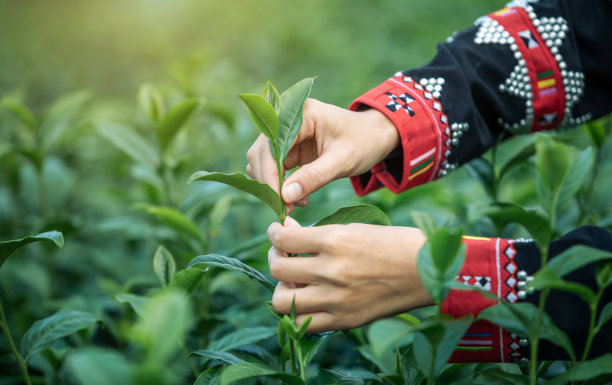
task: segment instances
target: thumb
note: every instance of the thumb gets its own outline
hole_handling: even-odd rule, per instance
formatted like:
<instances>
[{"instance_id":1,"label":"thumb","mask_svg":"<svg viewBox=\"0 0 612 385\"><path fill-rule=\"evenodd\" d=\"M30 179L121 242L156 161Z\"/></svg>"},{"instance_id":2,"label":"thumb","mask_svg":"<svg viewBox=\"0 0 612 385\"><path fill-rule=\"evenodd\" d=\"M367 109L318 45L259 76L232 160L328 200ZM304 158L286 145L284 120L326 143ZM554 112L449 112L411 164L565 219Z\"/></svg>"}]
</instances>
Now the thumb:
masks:
<instances>
[{"instance_id":1,"label":"thumb","mask_svg":"<svg viewBox=\"0 0 612 385\"><path fill-rule=\"evenodd\" d=\"M322 156L314 161L304 165L299 168L289 176L283 185L282 192L282 197L285 202L290 203L294 203L304 198L330 182L336 179L338 166L331 157Z\"/></svg>"},{"instance_id":2,"label":"thumb","mask_svg":"<svg viewBox=\"0 0 612 385\"><path fill-rule=\"evenodd\" d=\"M285 218L284 225L286 227L302 227L296 220L288 216Z\"/></svg>"}]
</instances>

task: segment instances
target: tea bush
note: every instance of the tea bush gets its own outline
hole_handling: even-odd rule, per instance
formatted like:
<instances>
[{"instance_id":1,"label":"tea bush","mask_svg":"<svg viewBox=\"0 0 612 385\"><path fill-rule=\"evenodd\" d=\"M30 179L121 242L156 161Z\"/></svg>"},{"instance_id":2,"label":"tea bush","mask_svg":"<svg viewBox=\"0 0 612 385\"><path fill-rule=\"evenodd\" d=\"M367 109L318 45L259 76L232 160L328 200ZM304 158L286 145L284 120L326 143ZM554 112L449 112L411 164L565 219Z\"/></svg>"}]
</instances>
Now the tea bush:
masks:
<instances>
[{"instance_id":1,"label":"tea bush","mask_svg":"<svg viewBox=\"0 0 612 385\"><path fill-rule=\"evenodd\" d=\"M11 37L0 41L0 207L0 384L164 384L267 383L314 384L527 383L551 378L550 383L610 381L610 355L578 363L533 361L529 364L445 364L471 318L449 319L432 307L381 320L360 329L312 336L294 325L291 315L279 316L266 306L273 283L268 273L265 230L277 215L250 195L213 182L186 183L196 170L232 173L244 171L244 154L258 133L236 93L259 91L268 77L286 89L299 78L319 74L313 96L341 106L397 69L420 65L433 54L436 42L502 4L480 1L445 3L420 0L410 6L362 1L313 1L297 6L276 0L224 3L189 0L179 5L160 2L0 2L0 36ZM612 228L606 178L612 171L609 118L569 130L508 139L482 157L439 181L396 195L381 190L362 199L355 196L347 181L336 181L312 196L309 208L297 209L293 218L310 225L345 206L378 207L393 225L421 226L437 248L425 247L419 257L419 272L432 275L427 288L438 303L450 287L463 257L457 242L462 233L486 236L534 237L545 253L548 240L586 223ZM529 336L530 340L553 339L571 352L559 331L537 307L497 305L482 316ZM595 307L603 287L610 283L609 263L600 262L597 293L561 281L568 268L551 263L540 271L532 283L544 299L552 289L574 291ZM590 341L612 313L609 303L599 318L591 317ZM589 261L606 261L610 254L588 251ZM450 260L443 270L427 270L443 257ZM364 209L379 222L387 222L378 212ZM409 39L405 52L394 48ZM581 250L569 250L564 259ZM449 22L441 29L439 19Z\"/></svg>"}]
</instances>

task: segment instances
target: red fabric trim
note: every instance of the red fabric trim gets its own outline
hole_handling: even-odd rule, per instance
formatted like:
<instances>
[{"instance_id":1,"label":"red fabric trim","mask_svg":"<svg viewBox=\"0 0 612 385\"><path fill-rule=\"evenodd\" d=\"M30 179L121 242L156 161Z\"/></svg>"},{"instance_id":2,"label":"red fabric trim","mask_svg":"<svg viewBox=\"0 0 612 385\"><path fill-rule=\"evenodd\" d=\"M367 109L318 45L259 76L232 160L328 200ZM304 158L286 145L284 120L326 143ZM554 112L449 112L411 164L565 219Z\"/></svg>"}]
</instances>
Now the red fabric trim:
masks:
<instances>
[{"instance_id":1,"label":"red fabric trim","mask_svg":"<svg viewBox=\"0 0 612 385\"><path fill-rule=\"evenodd\" d=\"M501 298L513 302L517 301L516 292L516 265L513 260L516 255L512 240L496 238L464 237L463 241L466 246L465 262L457 278L459 282L470 285L477 285ZM517 360L516 349L511 348L517 343L517 338L501 328L486 321L479 321L471 325L466 334L451 357L450 362L513 362ZM476 316L487 307L497 304L499 302L489 299L474 291L451 290L442 304L442 311L456 318L468 314Z\"/></svg>"},{"instance_id":2,"label":"red fabric trim","mask_svg":"<svg viewBox=\"0 0 612 385\"><path fill-rule=\"evenodd\" d=\"M400 181L395 180L387 170L385 160L372 168L370 177L363 185L361 176L352 177L351 181L357 195L364 195L383 186L393 192L398 193L436 178L441 165L447 160L445 154L450 146L450 129L448 125L447 118L442 111L441 103L437 100L418 83L414 82L412 78L398 74L356 99L348 109L357 110L364 105L377 109L390 119L398 130L404 156L403 163L403 173Z\"/></svg>"},{"instance_id":3,"label":"red fabric trim","mask_svg":"<svg viewBox=\"0 0 612 385\"><path fill-rule=\"evenodd\" d=\"M566 94L563 85L563 80L559 66L553 55L529 17L527 11L518 6L487 15L498 22L513 38L526 64L532 88L534 117L532 132L553 128L561 124L564 119ZM543 79L538 79L537 75L546 73L552 71L552 77L555 81L554 86L541 89L537 84ZM530 30L533 38L537 41L538 45L529 49L518 32ZM556 118L550 123L540 122L543 114L556 114Z\"/></svg>"}]
</instances>

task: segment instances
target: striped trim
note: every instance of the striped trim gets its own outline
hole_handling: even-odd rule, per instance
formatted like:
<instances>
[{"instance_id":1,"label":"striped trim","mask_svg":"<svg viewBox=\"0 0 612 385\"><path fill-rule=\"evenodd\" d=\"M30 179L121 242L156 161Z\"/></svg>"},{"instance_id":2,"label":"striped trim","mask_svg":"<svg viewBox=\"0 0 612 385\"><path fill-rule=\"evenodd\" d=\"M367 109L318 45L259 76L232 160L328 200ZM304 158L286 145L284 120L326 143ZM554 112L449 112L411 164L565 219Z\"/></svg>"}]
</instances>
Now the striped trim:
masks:
<instances>
[{"instance_id":1,"label":"striped trim","mask_svg":"<svg viewBox=\"0 0 612 385\"><path fill-rule=\"evenodd\" d=\"M409 176L409 180L411 180L422 174L432 168L434 164L433 161L434 157L432 157L428 162L427 166L423 168L417 172Z\"/></svg>"},{"instance_id":2,"label":"striped trim","mask_svg":"<svg viewBox=\"0 0 612 385\"><path fill-rule=\"evenodd\" d=\"M517 11L513 8L504 8L500 10L493 13L498 16L506 16L512 14L513 14Z\"/></svg>"},{"instance_id":3,"label":"striped trim","mask_svg":"<svg viewBox=\"0 0 612 385\"><path fill-rule=\"evenodd\" d=\"M538 88L541 89L547 88L555 86L556 82L554 78L549 78L551 79L541 80L543 81L538 81Z\"/></svg>"},{"instance_id":4,"label":"striped trim","mask_svg":"<svg viewBox=\"0 0 612 385\"><path fill-rule=\"evenodd\" d=\"M462 238L464 239L475 240L490 241L490 238L483 237L469 236L463 236Z\"/></svg>"},{"instance_id":5,"label":"striped trim","mask_svg":"<svg viewBox=\"0 0 612 385\"><path fill-rule=\"evenodd\" d=\"M471 350L475 351L482 350L492 350L492 347L490 346L469 347L467 347L469 346L458 346L454 349L459 350Z\"/></svg>"},{"instance_id":6,"label":"striped trim","mask_svg":"<svg viewBox=\"0 0 612 385\"><path fill-rule=\"evenodd\" d=\"M410 161L410 167L412 167L419 163L425 159L435 154L435 146L425 153L415 158Z\"/></svg>"},{"instance_id":7,"label":"striped trim","mask_svg":"<svg viewBox=\"0 0 612 385\"><path fill-rule=\"evenodd\" d=\"M411 169L410 173L412 174L424 167L428 164L432 162L434 160L435 156L433 156L427 160L419 165Z\"/></svg>"},{"instance_id":8,"label":"striped trim","mask_svg":"<svg viewBox=\"0 0 612 385\"><path fill-rule=\"evenodd\" d=\"M548 77L552 77L553 75L553 71L547 71L545 72L539 73L535 76L539 79L545 78Z\"/></svg>"},{"instance_id":9,"label":"striped trim","mask_svg":"<svg viewBox=\"0 0 612 385\"><path fill-rule=\"evenodd\" d=\"M465 345L491 345L493 344L492 340L460 340L460 344Z\"/></svg>"}]
</instances>

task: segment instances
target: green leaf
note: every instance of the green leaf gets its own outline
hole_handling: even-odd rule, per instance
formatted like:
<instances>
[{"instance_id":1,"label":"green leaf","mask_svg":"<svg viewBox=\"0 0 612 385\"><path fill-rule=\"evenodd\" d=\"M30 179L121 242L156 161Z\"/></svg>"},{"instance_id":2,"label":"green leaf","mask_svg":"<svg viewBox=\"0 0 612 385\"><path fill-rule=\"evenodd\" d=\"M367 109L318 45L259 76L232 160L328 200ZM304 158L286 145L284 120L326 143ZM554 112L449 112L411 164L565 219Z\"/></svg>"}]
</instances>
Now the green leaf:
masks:
<instances>
[{"instance_id":1,"label":"green leaf","mask_svg":"<svg viewBox=\"0 0 612 385\"><path fill-rule=\"evenodd\" d=\"M604 289L608 287L612 282L612 261L605 261L603 262L599 262L596 268L596 281L600 289Z\"/></svg>"},{"instance_id":2,"label":"green leaf","mask_svg":"<svg viewBox=\"0 0 612 385\"><path fill-rule=\"evenodd\" d=\"M494 221L499 230L503 229L507 225L511 223L516 223L522 225L539 244L548 244L552 236L552 230L547 219L534 212L526 210L519 206L511 204L497 205L484 210L482 214L486 215Z\"/></svg>"},{"instance_id":3,"label":"green leaf","mask_svg":"<svg viewBox=\"0 0 612 385\"><path fill-rule=\"evenodd\" d=\"M465 246L461 240L462 233L458 231L454 232L444 228L440 228L432 233L423 247L419 250L418 257L417 266L419 274L430 296L436 303L440 303L446 295L451 284L455 282L455 278L463 264L465 251Z\"/></svg>"},{"instance_id":4,"label":"green leaf","mask_svg":"<svg viewBox=\"0 0 612 385\"><path fill-rule=\"evenodd\" d=\"M130 365L125 357L118 352L114 350L95 347L87 347L70 352L66 359L64 365L71 374L70 378L75 378L77 384L86 385L132 384L131 377L131 370Z\"/></svg>"},{"instance_id":5,"label":"green leaf","mask_svg":"<svg viewBox=\"0 0 612 385\"><path fill-rule=\"evenodd\" d=\"M97 122L96 129L99 135L106 139L117 148L137 162L155 170L160 163L160 158L158 152L143 138L131 128L108 122Z\"/></svg>"},{"instance_id":6,"label":"green leaf","mask_svg":"<svg viewBox=\"0 0 612 385\"><path fill-rule=\"evenodd\" d=\"M213 206L208 215L207 232L210 238L212 238L219 234L222 225L229 212L231 206L232 196L227 194L217 201Z\"/></svg>"},{"instance_id":7,"label":"green leaf","mask_svg":"<svg viewBox=\"0 0 612 385\"><path fill-rule=\"evenodd\" d=\"M319 226L333 224L366 223L380 225L390 225L389 219L385 213L376 207L374 206L362 204L363 205L358 205L340 208L334 213L323 218L316 222L313 226Z\"/></svg>"},{"instance_id":8,"label":"green leaf","mask_svg":"<svg viewBox=\"0 0 612 385\"><path fill-rule=\"evenodd\" d=\"M581 284L562 280L553 270L546 266L536 273L533 280L529 282L529 286L541 290L547 288L560 290L570 292L580 296L583 300L589 304L593 304L596 300L595 293L587 287Z\"/></svg>"},{"instance_id":9,"label":"green leaf","mask_svg":"<svg viewBox=\"0 0 612 385\"><path fill-rule=\"evenodd\" d=\"M549 260L546 267L555 272L557 276L562 277L571 272L591 263L604 260L612 260L612 253L602 250L582 245L576 245L567 249Z\"/></svg>"},{"instance_id":10,"label":"green leaf","mask_svg":"<svg viewBox=\"0 0 612 385\"><path fill-rule=\"evenodd\" d=\"M427 212L412 211L410 214L413 221L417 228L423 231L426 236L429 237L434 233L437 227L432 217Z\"/></svg>"},{"instance_id":11,"label":"green leaf","mask_svg":"<svg viewBox=\"0 0 612 385\"><path fill-rule=\"evenodd\" d=\"M554 140L550 136L542 134L538 134L535 141L536 154L535 163L540 179L550 192L556 192L560 187L567 173L570 166L569 161L569 151L567 146Z\"/></svg>"},{"instance_id":12,"label":"green leaf","mask_svg":"<svg viewBox=\"0 0 612 385\"><path fill-rule=\"evenodd\" d=\"M277 114L273 106L269 104L267 100L263 96L255 94L240 94L238 95L247 106L252 119L263 134L272 140L275 141L278 135L279 125Z\"/></svg>"},{"instance_id":13,"label":"green leaf","mask_svg":"<svg viewBox=\"0 0 612 385\"><path fill-rule=\"evenodd\" d=\"M208 350L204 349L200 349L191 353L189 357L199 356L207 358L213 360L218 360L226 364L232 365L246 362L233 354L228 352Z\"/></svg>"},{"instance_id":14,"label":"green leaf","mask_svg":"<svg viewBox=\"0 0 612 385\"><path fill-rule=\"evenodd\" d=\"M146 213L163 225L175 231L180 236L186 239L192 239L198 241L200 247L205 248L207 242L203 237L199 229L195 223L176 208L163 206L155 206L142 203L137 203L133 207Z\"/></svg>"},{"instance_id":15,"label":"green leaf","mask_svg":"<svg viewBox=\"0 0 612 385\"><path fill-rule=\"evenodd\" d=\"M506 329L523 336L527 336L532 341L535 337L535 330L539 309L533 304L526 302L520 302L511 304L503 301L496 305L484 309L479 315L477 320L485 319ZM540 332L540 337L549 341L565 349L571 359L575 361L575 355L570 341L566 334L556 326L548 315L544 313L542 319L542 324Z\"/></svg>"},{"instance_id":16,"label":"green leaf","mask_svg":"<svg viewBox=\"0 0 612 385\"><path fill-rule=\"evenodd\" d=\"M394 350L394 348L402 339L411 334L413 330L413 326L397 319L391 319L382 319L375 322L368 327L367 333L368 341L372 349L372 353L378 358L382 358L386 352Z\"/></svg>"},{"instance_id":17,"label":"green leaf","mask_svg":"<svg viewBox=\"0 0 612 385\"><path fill-rule=\"evenodd\" d=\"M11 254L20 248L30 243L41 241L51 241L60 248L64 246L64 241L62 233L57 231L49 231L37 235L31 236L27 236L23 238L16 240L11 240L0 242L0 268Z\"/></svg>"},{"instance_id":18,"label":"green leaf","mask_svg":"<svg viewBox=\"0 0 612 385\"><path fill-rule=\"evenodd\" d=\"M598 331L609 321L612 319L612 302L608 302L601 311L599 317L596 328L597 332Z\"/></svg>"},{"instance_id":19,"label":"green leaf","mask_svg":"<svg viewBox=\"0 0 612 385\"><path fill-rule=\"evenodd\" d=\"M79 91L67 95L55 101L41 119L40 127L41 139L41 146L45 152L55 144L73 127L73 121L79 111L90 97L89 91Z\"/></svg>"},{"instance_id":20,"label":"green leaf","mask_svg":"<svg viewBox=\"0 0 612 385\"><path fill-rule=\"evenodd\" d=\"M493 196L494 171L492 166L490 162L485 159L481 158L475 158L469 162L464 165L466 172L473 178L478 180L481 184L489 196Z\"/></svg>"},{"instance_id":21,"label":"green leaf","mask_svg":"<svg viewBox=\"0 0 612 385\"><path fill-rule=\"evenodd\" d=\"M210 368L201 373L198 377L193 385L218 385L221 371L219 366L218 367Z\"/></svg>"},{"instance_id":22,"label":"green leaf","mask_svg":"<svg viewBox=\"0 0 612 385\"><path fill-rule=\"evenodd\" d=\"M157 132L158 141L162 149L166 148L174 136L184 127L186 122L199 105L199 101L195 99L187 99L174 105L160 120Z\"/></svg>"},{"instance_id":23,"label":"green leaf","mask_svg":"<svg viewBox=\"0 0 612 385\"><path fill-rule=\"evenodd\" d=\"M571 165L560 187L557 202L556 210L559 211L574 197L582 185L586 177L590 175L594 160L593 150L590 147L580 153L576 160Z\"/></svg>"},{"instance_id":24,"label":"green leaf","mask_svg":"<svg viewBox=\"0 0 612 385\"><path fill-rule=\"evenodd\" d=\"M226 174L215 172L198 171L189 178L189 183L205 180L223 183L248 193L261 200L274 210L276 214L280 217L282 210L282 202L279 196L270 186L248 178L243 174L239 173L231 174Z\"/></svg>"},{"instance_id":25,"label":"green leaf","mask_svg":"<svg viewBox=\"0 0 612 385\"><path fill-rule=\"evenodd\" d=\"M31 129L34 129L36 125L36 119L34 115L28 107L20 101L16 99L10 97L6 97L0 100L0 105L12 113L16 117L24 124Z\"/></svg>"},{"instance_id":26,"label":"green leaf","mask_svg":"<svg viewBox=\"0 0 612 385\"><path fill-rule=\"evenodd\" d=\"M162 93L157 87L151 84L142 84L138 92L138 100L140 107L151 120L157 123L165 113L164 100Z\"/></svg>"},{"instance_id":27,"label":"green leaf","mask_svg":"<svg viewBox=\"0 0 612 385\"><path fill-rule=\"evenodd\" d=\"M188 266L188 269L201 264L208 266L212 266L235 271L242 273L252 279L256 280L273 293L275 285L271 282L261 273L255 269L234 258L213 254L208 255L200 255L191 260Z\"/></svg>"},{"instance_id":28,"label":"green leaf","mask_svg":"<svg viewBox=\"0 0 612 385\"><path fill-rule=\"evenodd\" d=\"M298 335L298 339L299 339L303 338L306 333L307 328L311 322L312 320L312 316L308 316L302 323L298 328L297 331Z\"/></svg>"},{"instance_id":29,"label":"green leaf","mask_svg":"<svg viewBox=\"0 0 612 385\"><path fill-rule=\"evenodd\" d=\"M321 345L325 340L330 335L334 334L334 332L325 332L327 333L312 334L308 334L304 335L301 342L301 346L304 359L303 358L304 364L306 367L312 360L316 354Z\"/></svg>"},{"instance_id":30,"label":"green leaf","mask_svg":"<svg viewBox=\"0 0 612 385\"><path fill-rule=\"evenodd\" d=\"M80 330L85 328L98 321L98 318L89 313L73 310L61 310L56 313L46 318L34 322L24 335L21 341L21 352L26 363L30 357L40 351L50 346L58 339L68 336Z\"/></svg>"},{"instance_id":31,"label":"green leaf","mask_svg":"<svg viewBox=\"0 0 612 385\"><path fill-rule=\"evenodd\" d=\"M154 271L163 286L167 286L174 276L176 272L176 264L173 256L163 245L159 245L154 256L153 263Z\"/></svg>"},{"instance_id":32,"label":"green leaf","mask_svg":"<svg viewBox=\"0 0 612 385\"><path fill-rule=\"evenodd\" d=\"M608 353L601 356L587 361L575 363L567 371L547 382L546 385L561 385L569 383L573 381L581 381L591 379L604 374L612 374L612 353Z\"/></svg>"},{"instance_id":33,"label":"green leaf","mask_svg":"<svg viewBox=\"0 0 612 385\"><path fill-rule=\"evenodd\" d=\"M189 269L179 270L169 283L168 286L170 288L174 288L179 289L184 291L190 295L194 293L201 283L206 273L202 270L198 268Z\"/></svg>"},{"instance_id":34,"label":"green leaf","mask_svg":"<svg viewBox=\"0 0 612 385\"><path fill-rule=\"evenodd\" d=\"M364 384L364 380L362 378L349 375L338 370L328 369L320 369L316 377L308 381L308 385L327 385L331 384L344 385L360 385Z\"/></svg>"},{"instance_id":35,"label":"green leaf","mask_svg":"<svg viewBox=\"0 0 612 385\"><path fill-rule=\"evenodd\" d=\"M246 327L232 333L224 335L223 337L210 343L207 350L223 352L232 350L242 346L252 344L275 335L277 331L277 327Z\"/></svg>"},{"instance_id":36,"label":"green leaf","mask_svg":"<svg viewBox=\"0 0 612 385\"><path fill-rule=\"evenodd\" d=\"M528 377L522 375L509 373L505 371L498 367L486 369L477 373L478 379L482 378L488 382L482 382L488 384L509 385L528 385Z\"/></svg>"},{"instance_id":37,"label":"green leaf","mask_svg":"<svg viewBox=\"0 0 612 385\"><path fill-rule=\"evenodd\" d=\"M423 373L427 378L433 372L434 378L437 377L453 353L456 346L467 330L472 322L472 316L468 315L442 324L434 323L424 326L414 335L414 348L417 353L415 357Z\"/></svg>"},{"instance_id":38,"label":"green leaf","mask_svg":"<svg viewBox=\"0 0 612 385\"><path fill-rule=\"evenodd\" d=\"M593 142L597 148L601 148L604 142L605 138L605 130L604 126L600 120L596 120L583 124L583 127L590 137Z\"/></svg>"},{"instance_id":39,"label":"green leaf","mask_svg":"<svg viewBox=\"0 0 612 385\"><path fill-rule=\"evenodd\" d=\"M298 332L297 328L294 323L289 316L285 315L284 315L281 321L284 331L287 336L293 340L297 340L299 339Z\"/></svg>"},{"instance_id":40,"label":"green leaf","mask_svg":"<svg viewBox=\"0 0 612 385\"><path fill-rule=\"evenodd\" d=\"M281 99L280 95L278 91L272 83L268 81L263 91L262 95L269 104L274 108L276 115L280 112Z\"/></svg>"},{"instance_id":41,"label":"green leaf","mask_svg":"<svg viewBox=\"0 0 612 385\"><path fill-rule=\"evenodd\" d=\"M279 126L277 140L278 153L276 157L280 156L280 160L276 159L278 163L284 163L290 149L301 128L303 116L304 104L310 93L315 78L306 78L297 83L292 86L281 95L281 103L279 115Z\"/></svg>"},{"instance_id":42,"label":"green leaf","mask_svg":"<svg viewBox=\"0 0 612 385\"><path fill-rule=\"evenodd\" d=\"M535 135L518 135L510 139L506 140L496 153L496 166L499 170L499 181L516 166L521 163L526 161L528 157L535 153Z\"/></svg>"},{"instance_id":43,"label":"green leaf","mask_svg":"<svg viewBox=\"0 0 612 385\"><path fill-rule=\"evenodd\" d=\"M184 336L191 324L192 320L191 308L187 297L184 292L175 290L164 290L146 300L142 309L142 317L139 317L138 321L126 334L133 340L137 342L145 349L152 360L158 362L164 362L180 350L179 341L183 340Z\"/></svg>"},{"instance_id":44,"label":"green leaf","mask_svg":"<svg viewBox=\"0 0 612 385\"><path fill-rule=\"evenodd\" d=\"M141 317L144 316L144 305L148 298L138 295L129 293L119 293L113 297L120 303L127 303L130 305L137 315Z\"/></svg>"},{"instance_id":45,"label":"green leaf","mask_svg":"<svg viewBox=\"0 0 612 385\"><path fill-rule=\"evenodd\" d=\"M278 372L271 368L260 364L248 363L242 363L227 367L221 374L220 385L227 385L233 382L249 378L258 377L267 377L277 379L285 384L292 385L304 385L304 383L300 377L282 372Z\"/></svg>"}]
</instances>

